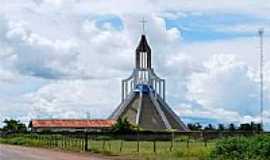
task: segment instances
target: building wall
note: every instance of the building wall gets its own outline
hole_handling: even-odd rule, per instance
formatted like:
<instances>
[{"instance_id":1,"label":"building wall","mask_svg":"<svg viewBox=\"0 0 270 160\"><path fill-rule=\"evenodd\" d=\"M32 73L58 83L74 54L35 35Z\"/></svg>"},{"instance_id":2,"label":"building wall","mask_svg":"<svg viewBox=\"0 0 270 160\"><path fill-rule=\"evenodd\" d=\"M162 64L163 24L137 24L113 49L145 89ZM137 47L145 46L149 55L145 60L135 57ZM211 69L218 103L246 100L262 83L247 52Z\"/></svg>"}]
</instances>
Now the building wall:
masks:
<instances>
[{"instance_id":1,"label":"building wall","mask_svg":"<svg viewBox=\"0 0 270 160\"><path fill-rule=\"evenodd\" d=\"M33 127L31 130L33 132L47 132L45 131L54 132L87 132L85 131L90 132L98 132L107 131L111 129L109 128L53 128L47 127L49 128L42 127L44 128L40 128L36 127L38 128Z\"/></svg>"}]
</instances>

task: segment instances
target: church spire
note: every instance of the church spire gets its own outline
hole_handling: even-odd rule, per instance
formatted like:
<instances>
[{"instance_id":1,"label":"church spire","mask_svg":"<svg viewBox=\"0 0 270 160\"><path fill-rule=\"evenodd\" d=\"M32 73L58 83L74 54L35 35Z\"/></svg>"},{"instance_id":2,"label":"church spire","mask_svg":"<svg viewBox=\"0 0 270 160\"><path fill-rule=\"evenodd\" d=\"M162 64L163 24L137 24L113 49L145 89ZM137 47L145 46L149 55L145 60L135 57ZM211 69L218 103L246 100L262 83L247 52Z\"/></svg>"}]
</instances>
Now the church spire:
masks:
<instances>
[{"instance_id":1,"label":"church spire","mask_svg":"<svg viewBox=\"0 0 270 160\"><path fill-rule=\"evenodd\" d=\"M139 69L151 69L151 50L150 46L149 46L145 35L143 34L142 34L139 44L136 49L136 68Z\"/></svg>"}]
</instances>

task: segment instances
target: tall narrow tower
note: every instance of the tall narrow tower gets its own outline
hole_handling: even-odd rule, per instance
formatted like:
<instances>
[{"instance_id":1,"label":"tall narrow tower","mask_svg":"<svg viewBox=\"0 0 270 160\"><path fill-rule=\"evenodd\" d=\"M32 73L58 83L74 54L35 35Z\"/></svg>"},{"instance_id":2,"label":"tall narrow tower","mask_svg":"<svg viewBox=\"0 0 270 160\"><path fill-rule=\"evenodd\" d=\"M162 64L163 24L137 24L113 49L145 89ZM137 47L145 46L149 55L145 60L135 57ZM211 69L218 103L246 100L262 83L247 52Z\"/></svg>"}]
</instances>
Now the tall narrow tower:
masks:
<instances>
[{"instance_id":1,"label":"tall narrow tower","mask_svg":"<svg viewBox=\"0 0 270 160\"><path fill-rule=\"evenodd\" d=\"M260 36L260 69L259 67L260 73L260 117L262 129L263 129L263 118L264 102L264 91L263 93L264 85L264 73L263 75L264 71L263 73L264 62L263 45L263 36L264 32L263 28L262 28L258 30L259 38Z\"/></svg>"},{"instance_id":2,"label":"tall narrow tower","mask_svg":"<svg viewBox=\"0 0 270 160\"><path fill-rule=\"evenodd\" d=\"M108 119L122 119L127 118L129 122L137 125L141 128L148 130L155 130L174 129L182 131L188 131L188 129L180 119L168 105L165 100L165 80L160 78L155 74L153 69L151 65L151 49L144 34L142 34L139 44L136 49L135 62L135 67L132 74L129 78L122 80L122 100L120 104Z\"/></svg>"}]
</instances>

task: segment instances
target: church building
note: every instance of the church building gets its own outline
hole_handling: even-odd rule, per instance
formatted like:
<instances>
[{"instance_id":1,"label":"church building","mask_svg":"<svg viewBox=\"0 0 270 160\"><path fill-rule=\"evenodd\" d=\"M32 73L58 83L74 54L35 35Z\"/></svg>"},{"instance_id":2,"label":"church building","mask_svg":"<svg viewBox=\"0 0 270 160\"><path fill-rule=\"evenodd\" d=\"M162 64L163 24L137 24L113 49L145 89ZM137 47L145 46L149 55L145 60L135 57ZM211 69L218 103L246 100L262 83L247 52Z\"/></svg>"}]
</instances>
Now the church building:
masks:
<instances>
[{"instance_id":1,"label":"church building","mask_svg":"<svg viewBox=\"0 0 270 160\"><path fill-rule=\"evenodd\" d=\"M138 126L143 129L148 130L167 130L188 131L188 129L185 125L180 119L178 115L170 108L166 102L166 89L165 80L158 77L155 73L152 67L151 62L151 49L144 34L142 34L140 41L135 53L135 67L131 76L126 79L122 80L122 100L120 104L110 116L109 119L117 120L127 118L128 121Z\"/></svg>"},{"instance_id":2,"label":"church building","mask_svg":"<svg viewBox=\"0 0 270 160\"><path fill-rule=\"evenodd\" d=\"M166 130L189 131L189 130L172 109L168 105L166 102L166 89L165 80L158 77L155 73L151 63L151 49L144 34L141 37L140 41L135 53L135 67L131 76L126 79L122 80L122 100L120 104L110 116L108 119L99 120L81 119L37 119L31 120L30 125L29 125L33 132L41 132L45 131L60 132L64 131L73 132L79 131L96 132L110 131L117 120L126 118L131 123L136 125L145 130L149 130L162 131Z\"/></svg>"}]
</instances>

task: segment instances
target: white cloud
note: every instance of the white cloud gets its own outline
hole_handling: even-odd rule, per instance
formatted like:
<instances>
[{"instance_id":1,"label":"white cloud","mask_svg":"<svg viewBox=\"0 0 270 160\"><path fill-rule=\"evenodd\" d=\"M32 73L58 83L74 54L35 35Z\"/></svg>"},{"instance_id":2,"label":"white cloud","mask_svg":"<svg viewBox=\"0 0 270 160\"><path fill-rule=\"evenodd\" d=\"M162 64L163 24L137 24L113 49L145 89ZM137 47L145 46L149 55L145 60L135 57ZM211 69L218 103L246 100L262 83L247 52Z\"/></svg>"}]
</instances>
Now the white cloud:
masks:
<instances>
[{"instance_id":1,"label":"white cloud","mask_svg":"<svg viewBox=\"0 0 270 160\"><path fill-rule=\"evenodd\" d=\"M191 58L198 63L205 62L203 61L208 61L209 57L210 57L215 54L221 54L236 55L239 60L240 61L247 64L248 65L253 69L257 70L257 68L259 65L259 39L255 32L254 36L238 38L224 39L217 40L213 41L193 42L187 43L189 44L182 45L181 52L188 55L195 55ZM270 39L266 36L264 39L265 44L264 47L265 53L270 50L270 48L268 44L270 43ZM265 61L269 61L270 57L265 54Z\"/></svg>"},{"instance_id":2,"label":"white cloud","mask_svg":"<svg viewBox=\"0 0 270 160\"><path fill-rule=\"evenodd\" d=\"M192 1L147 1L143 0L137 1L112 1L43 0L25 1L17 0L9 1L5 0L0 12L0 30L0 88L5 90L0 92L0 99L6 106L13 106L8 109L1 109L1 117L18 117L25 120L35 116L42 117L85 117L85 112L90 110L94 117L105 117L115 108L120 99L120 78L125 78L132 72L134 57L134 51L141 33L141 25L139 21L143 16L147 19L146 32L153 51L153 63L155 71L167 79L168 93L168 102L182 115L221 119L225 121L245 121L258 118L256 105L257 101L257 77L258 39L254 37L214 41L179 43L185 37L181 37L180 31L175 28L167 28L166 23L163 17L176 20L191 15L196 16L219 14L258 16L264 15L263 19L267 18L269 7L269 2L265 1L248 2L243 0L237 1L206 1L202 2ZM113 15L118 17L123 25L122 29L115 29L113 22L105 22L101 27L97 27L96 17ZM8 99L1 95L7 93L7 89L14 89L18 98ZM266 82L266 101L270 97L268 92L270 83ZM224 31L233 31L223 26ZM239 26L237 30L242 31L243 27ZM266 36L265 44L270 43ZM6 82L10 82L8 86L3 87ZM46 79L45 82L35 79ZM269 50L270 48L266 45L265 50ZM29 114L24 112L29 109ZM267 75L265 81L269 81ZM21 114L15 114L22 110ZM267 63L269 58L266 56ZM22 108L19 104L23 104ZM185 104L184 108L181 104Z\"/></svg>"},{"instance_id":3,"label":"white cloud","mask_svg":"<svg viewBox=\"0 0 270 160\"><path fill-rule=\"evenodd\" d=\"M253 73L246 64L237 60L236 55L224 55L220 54L218 55L213 55L211 59L204 63L204 71L200 72L195 72L190 76L190 80L188 84L188 93L187 95L190 100L195 102L202 106L201 110L206 110L209 117L214 117L222 121L243 121L247 118L244 117L256 117L259 113L259 103L258 82L255 75L257 73Z\"/></svg>"},{"instance_id":4,"label":"white cloud","mask_svg":"<svg viewBox=\"0 0 270 160\"><path fill-rule=\"evenodd\" d=\"M0 73L1 77L0 78L0 82L5 82L7 83L12 82L17 80L20 76L18 73L13 73L7 70L5 70L2 68L0 68Z\"/></svg>"},{"instance_id":5,"label":"white cloud","mask_svg":"<svg viewBox=\"0 0 270 160\"><path fill-rule=\"evenodd\" d=\"M29 102L31 106L32 115L39 118L48 118L52 117L57 118L80 118L85 117L87 112L91 113L93 117L91 118L103 118L109 115L112 111L117 105L119 101L120 93L118 79L111 79L109 80L63 80L51 83L41 88L36 92L25 95L25 97Z\"/></svg>"},{"instance_id":6,"label":"white cloud","mask_svg":"<svg viewBox=\"0 0 270 160\"><path fill-rule=\"evenodd\" d=\"M68 9L69 4L72 4L75 12L88 13L100 13L123 14L136 14L141 13L146 14L153 13L158 13L163 12L168 13L168 11L175 11L178 15L179 10L187 12L193 12L197 13L201 12L210 13L228 13L232 14L235 13L239 14L262 15L267 15L270 7L270 3L266 0L248 1L244 0L232 1L234 0L220 1L208 0L201 2L194 0L184 1L174 0L164 1L160 0L154 1L145 0L131 1L122 0L98 1L81 1L69 0L68 2L60 0L54 1L48 0L44 0L43 3L38 3L41 5L50 5L59 8L59 6L64 6ZM118 6L121 4L121 7ZM182 16L182 14L179 15ZM172 15L169 16L172 17Z\"/></svg>"},{"instance_id":7,"label":"white cloud","mask_svg":"<svg viewBox=\"0 0 270 160\"><path fill-rule=\"evenodd\" d=\"M125 16L121 18L126 27L121 31L105 28L97 28L95 20L87 18L80 20L76 28L66 26L68 30L59 31L55 34L61 34L71 33L69 38L60 38L54 37L51 33L46 36L35 25L37 19L26 20L20 21L8 20L1 26L6 26L6 32L2 33L6 37L3 41L8 47L12 48L12 56L16 56L9 69L21 73L23 79L28 79L29 76L42 78L46 78L48 82L36 89L22 95L24 101L30 106L29 112L24 119L29 119L37 117L66 117L73 117L74 118L85 117L86 112L92 112L94 117L106 117L118 105L120 98L120 81L119 77L125 78L132 72L134 55L139 36L138 28L134 28L133 23L139 20L139 16ZM165 21L161 18L154 15L148 17L152 30L147 31L151 44L155 44L158 48L159 44L164 44L165 46L153 51L154 56L157 61L159 56L166 57L165 52L173 53L177 47L180 35L176 29L165 30ZM9 111L15 113L17 105L14 105L14 108L10 108ZM155 40L157 36L164 38L159 40ZM10 114L4 114L5 116L10 117ZM57 21L62 21L61 16ZM48 24L51 18L48 17ZM22 119L22 116L17 117Z\"/></svg>"}]
</instances>

